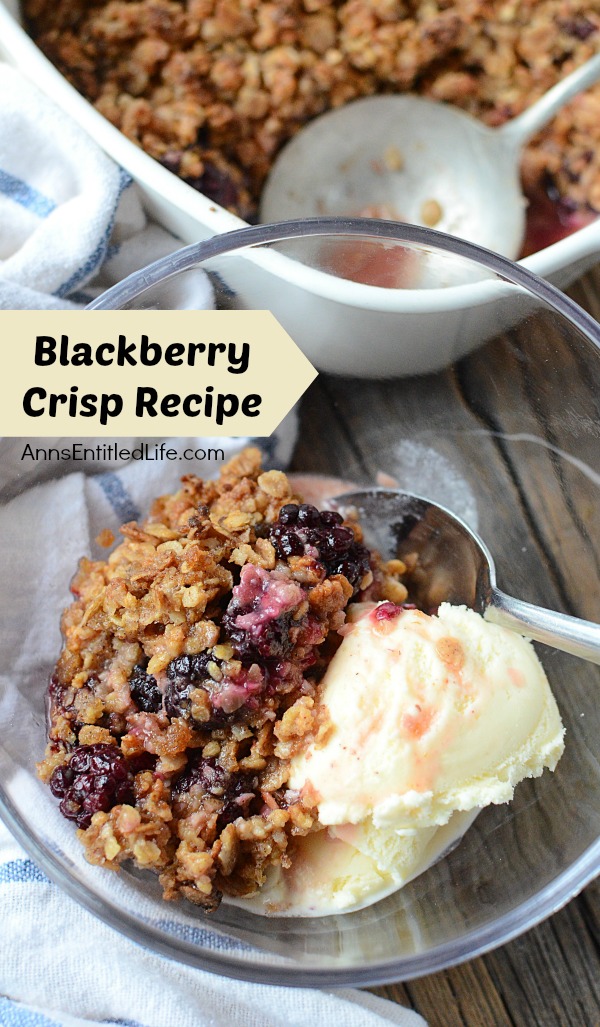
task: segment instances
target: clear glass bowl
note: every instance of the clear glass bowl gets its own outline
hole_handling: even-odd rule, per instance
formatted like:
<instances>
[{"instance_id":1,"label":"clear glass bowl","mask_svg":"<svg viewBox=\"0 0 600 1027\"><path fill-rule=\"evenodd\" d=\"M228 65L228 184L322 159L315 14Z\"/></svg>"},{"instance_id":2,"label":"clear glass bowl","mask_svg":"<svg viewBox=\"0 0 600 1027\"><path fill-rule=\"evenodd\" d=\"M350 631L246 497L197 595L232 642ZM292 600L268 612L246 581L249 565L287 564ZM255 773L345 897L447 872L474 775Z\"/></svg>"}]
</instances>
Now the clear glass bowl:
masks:
<instances>
[{"instance_id":1,"label":"clear glass bowl","mask_svg":"<svg viewBox=\"0 0 600 1027\"><path fill-rule=\"evenodd\" d=\"M423 374L445 368L521 317L530 305L528 289L514 289L492 263L487 266L483 250L474 250L461 240L421 228L391 222L356 219L321 218L264 225L231 232L185 248L132 275L90 305L90 310L133 307L173 309L195 307L194 269L201 266L210 272L219 307L270 309L318 369L329 373L368 377Z\"/></svg>"},{"instance_id":2,"label":"clear glass bowl","mask_svg":"<svg viewBox=\"0 0 600 1027\"><path fill-rule=\"evenodd\" d=\"M435 343L445 347L444 322L437 315L452 299L470 331L479 323L487 344L453 362L446 372L401 378L319 376L302 399L291 469L367 484L386 476L404 487L445 504L478 528L495 558L499 585L513 596L600 621L600 555L598 411L600 392L600 326L565 296L521 268L476 247L436 233L388 223L328 221L251 228L189 247L128 279L93 304L100 309L191 305L198 267L209 271L221 306L242 305L273 309L293 336L301 318L302 307L273 293L271 276L284 280L286 264L311 278L323 301L318 324L303 310L318 338L318 364L327 368L329 347L348 352L359 370L401 347L414 330L413 317L394 308L399 295L436 328ZM73 465L20 459L24 446L47 447L50 440L1 440L4 590L0 700L0 814L40 867L76 900L125 935L170 957L233 977L301 986L367 985L429 974L484 952L535 925L573 897L600 870L600 741L599 668L542 646L538 648L566 724L566 751L555 773L518 785L513 803L485 809L455 850L396 894L360 912L314 919L265 918L224 904L209 918L187 903L164 904L154 876L125 869L118 875L87 864L71 824L62 818L48 788L37 781L34 763L44 750L45 689L59 646L59 614L68 601L68 580L83 547L85 512L79 504L86 479L120 490L119 472L102 462ZM152 497L159 467L149 462L140 489ZM353 318L338 318L341 307L355 311L360 347L352 330ZM69 573L56 577L55 548ZM364 311L378 314L368 338ZM181 467L172 464L173 489ZM202 474L203 465L184 467Z\"/></svg>"}]
</instances>

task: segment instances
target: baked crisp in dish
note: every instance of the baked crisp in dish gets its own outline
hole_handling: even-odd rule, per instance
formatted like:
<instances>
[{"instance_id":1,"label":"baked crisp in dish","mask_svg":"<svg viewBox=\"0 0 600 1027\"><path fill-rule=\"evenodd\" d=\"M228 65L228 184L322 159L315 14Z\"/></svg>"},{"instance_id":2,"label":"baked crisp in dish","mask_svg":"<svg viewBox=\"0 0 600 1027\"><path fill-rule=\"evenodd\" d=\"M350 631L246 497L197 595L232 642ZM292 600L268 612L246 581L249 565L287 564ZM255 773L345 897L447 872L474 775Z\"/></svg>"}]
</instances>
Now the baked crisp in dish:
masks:
<instances>
[{"instance_id":1,"label":"baked crisp in dish","mask_svg":"<svg viewBox=\"0 0 600 1027\"><path fill-rule=\"evenodd\" d=\"M512 118L600 48L600 11L597 3L563 0L239 0L23 0L26 26L40 47L76 87L127 136L197 189L247 219L253 216L264 180L279 149L304 123L325 110L373 93L413 91L458 105L494 127ZM561 224L572 220L571 231L600 210L600 86L575 99L525 150L523 181L528 195L548 197L558 205Z\"/></svg>"},{"instance_id":2,"label":"baked crisp in dish","mask_svg":"<svg viewBox=\"0 0 600 1027\"><path fill-rule=\"evenodd\" d=\"M123 539L104 562L83 558L71 586L75 599L62 618L64 644L49 686L49 740L39 772L60 802L60 811L75 823L90 862L115 869L126 860L157 872L167 900L182 895L210 912L224 895L245 897L259 890L271 866L289 866L295 838L320 828L310 800L287 788L289 759L302 747L326 740L328 725L316 698L318 684L338 643L349 604L361 599L405 602L404 566L397 560L386 563L364 546L359 524L301 502L282 471L262 471L259 451L250 447L224 466L217 481L186 476L179 491L156 500L146 521L122 526Z\"/></svg>"}]
</instances>

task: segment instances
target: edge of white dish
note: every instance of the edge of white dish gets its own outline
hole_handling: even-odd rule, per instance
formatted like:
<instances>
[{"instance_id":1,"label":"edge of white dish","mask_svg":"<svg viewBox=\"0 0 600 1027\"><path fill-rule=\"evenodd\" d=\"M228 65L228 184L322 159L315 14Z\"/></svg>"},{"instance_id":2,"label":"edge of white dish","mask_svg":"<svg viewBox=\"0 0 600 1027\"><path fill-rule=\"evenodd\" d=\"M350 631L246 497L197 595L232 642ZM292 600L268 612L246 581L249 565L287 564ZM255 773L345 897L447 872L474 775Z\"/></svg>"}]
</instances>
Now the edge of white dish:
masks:
<instances>
[{"instance_id":1,"label":"edge of white dish","mask_svg":"<svg viewBox=\"0 0 600 1027\"><path fill-rule=\"evenodd\" d=\"M18 0L0 0L0 57L15 66L44 89L47 95L76 120L99 144L103 149L130 173L142 190L148 210L158 221L186 242L192 242L246 226L246 222L179 179L129 140L86 101L43 54L18 23ZM518 263L537 274L561 285L573 280L600 255L600 219Z\"/></svg>"}]
</instances>

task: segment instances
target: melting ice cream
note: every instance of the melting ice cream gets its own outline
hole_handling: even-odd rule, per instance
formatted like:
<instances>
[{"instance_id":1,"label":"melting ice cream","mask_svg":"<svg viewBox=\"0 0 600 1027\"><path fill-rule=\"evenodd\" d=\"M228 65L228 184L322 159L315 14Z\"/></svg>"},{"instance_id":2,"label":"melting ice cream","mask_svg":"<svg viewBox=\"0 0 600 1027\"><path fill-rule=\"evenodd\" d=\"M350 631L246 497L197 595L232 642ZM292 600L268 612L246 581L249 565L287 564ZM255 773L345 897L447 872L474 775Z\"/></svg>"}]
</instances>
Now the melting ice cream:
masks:
<instances>
[{"instance_id":1,"label":"melting ice cream","mask_svg":"<svg viewBox=\"0 0 600 1027\"><path fill-rule=\"evenodd\" d=\"M291 915L319 915L359 908L389 894L426 868L460 837L483 806L509 801L518 782L554 769L562 753L564 728L546 676L531 643L514 632L490 623L468 608L442 604L434 617L386 602L361 608L324 676L320 697L331 727L322 746L310 746L293 760L289 785L317 805L322 830L300 840L290 869L280 871L250 903L254 908Z\"/></svg>"}]
</instances>

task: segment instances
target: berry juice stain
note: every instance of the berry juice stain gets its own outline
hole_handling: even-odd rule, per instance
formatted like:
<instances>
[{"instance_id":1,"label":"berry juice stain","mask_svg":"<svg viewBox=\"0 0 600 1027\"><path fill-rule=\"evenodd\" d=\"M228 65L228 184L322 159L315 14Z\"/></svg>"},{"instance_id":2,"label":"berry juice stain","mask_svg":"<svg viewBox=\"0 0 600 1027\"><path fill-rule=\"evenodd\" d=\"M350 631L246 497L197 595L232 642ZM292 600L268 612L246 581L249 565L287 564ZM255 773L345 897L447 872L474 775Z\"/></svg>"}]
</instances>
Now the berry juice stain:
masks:
<instances>
[{"instance_id":1,"label":"berry juice stain","mask_svg":"<svg viewBox=\"0 0 600 1027\"><path fill-rule=\"evenodd\" d=\"M411 288L417 286L420 267L420 261L418 252L407 247L388 243L370 242L363 239L333 240L323 244L319 252L319 268L340 278L361 284L387 288Z\"/></svg>"},{"instance_id":2,"label":"berry juice stain","mask_svg":"<svg viewBox=\"0 0 600 1027\"><path fill-rule=\"evenodd\" d=\"M526 229L524 242L519 259L532 255L561 240L598 219L598 212L570 206L567 200L559 195L551 182L544 182L539 184L538 188L526 194L528 205L526 215Z\"/></svg>"},{"instance_id":3,"label":"berry juice stain","mask_svg":"<svg viewBox=\"0 0 600 1027\"><path fill-rule=\"evenodd\" d=\"M418 253L406 247L395 245L384 246L359 239L329 242L322 247L319 255L323 270L342 278L364 284L388 288L417 288L420 267ZM560 194L551 176L547 174L533 189L523 191L527 204L524 242L517 259L523 259L556 243L592 223L600 216L597 211L580 207ZM382 214L369 214L366 208L359 212L360 216L380 218Z\"/></svg>"}]
</instances>

